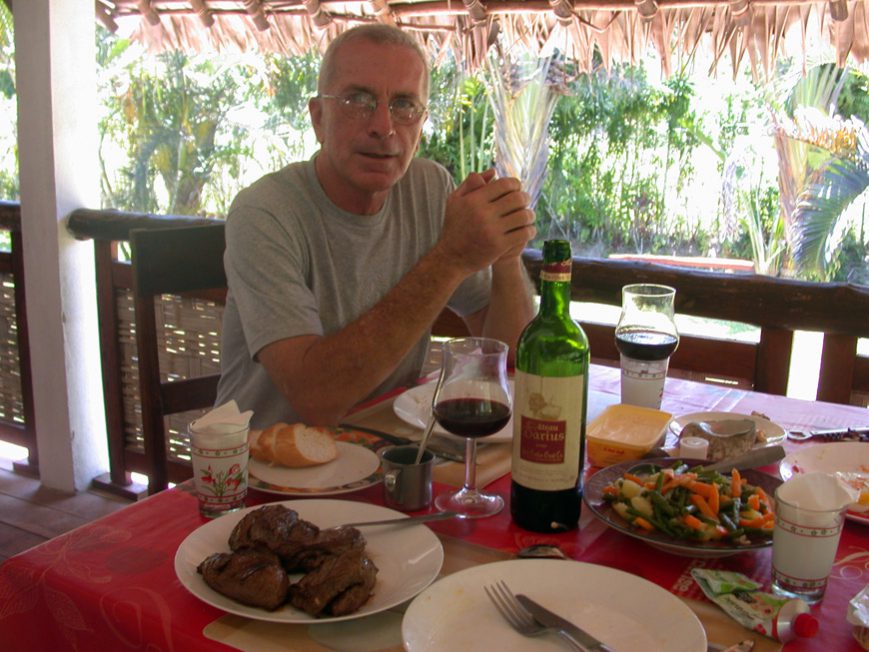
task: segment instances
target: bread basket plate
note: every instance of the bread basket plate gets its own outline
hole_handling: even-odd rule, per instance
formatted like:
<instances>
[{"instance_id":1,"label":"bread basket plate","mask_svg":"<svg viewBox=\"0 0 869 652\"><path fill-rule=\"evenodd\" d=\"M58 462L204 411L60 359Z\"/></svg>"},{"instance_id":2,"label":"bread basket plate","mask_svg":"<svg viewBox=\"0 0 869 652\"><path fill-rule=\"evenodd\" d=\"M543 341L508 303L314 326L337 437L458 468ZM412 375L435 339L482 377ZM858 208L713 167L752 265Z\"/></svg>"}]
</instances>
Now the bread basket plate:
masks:
<instances>
[{"instance_id":1,"label":"bread basket plate","mask_svg":"<svg viewBox=\"0 0 869 652\"><path fill-rule=\"evenodd\" d=\"M364 531L367 554L379 569L373 595L358 611L346 616L315 618L288 605L272 611L244 605L211 589L195 569L205 558L216 552L229 552L228 540L231 532L240 519L258 506L224 515L199 527L186 537L177 550L174 562L175 573L182 585L192 594L204 602L229 613L269 622L307 624L325 623L356 619L386 610L412 598L425 588L437 577L444 559L443 547L432 531L424 525L367 527ZM350 522L407 517L403 513L384 507L360 502L329 499L311 499L276 503L294 510L303 518L322 528Z\"/></svg>"},{"instance_id":2,"label":"bread basket plate","mask_svg":"<svg viewBox=\"0 0 869 652\"><path fill-rule=\"evenodd\" d=\"M785 439L787 433L783 427L761 416L728 412L697 412L676 416L669 423L669 430L678 437L685 426L692 422L736 420L746 419L754 422L758 435L762 433L766 441L756 444L756 446L763 446L779 442Z\"/></svg>"},{"instance_id":3,"label":"bread basket plate","mask_svg":"<svg viewBox=\"0 0 869 652\"><path fill-rule=\"evenodd\" d=\"M747 551L771 547L773 537L755 539L745 546L726 541L695 542L673 538L659 531L645 532L635 528L619 516L610 503L604 499L604 488L622 476L627 470L641 462L649 462L665 468L671 467L681 460L677 458L652 458L654 459L631 460L606 467L593 474L585 484L583 498L593 515L610 527L627 535L639 539L656 548L675 555L699 558L715 558L728 556ZM742 478L752 485L761 487L771 498L782 481L777 478L753 469L741 470ZM696 464L698 460L688 460L688 464Z\"/></svg>"},{"instance_id":4,"label":"bread basket plate","mask_svg":"<svg viewBox=\"0 0 869 652\"><path fill-rule=\"evenodd\" d=\"M340 440L336 442L339 454L335 459L325 464L301 468L290 468L278 465L274 465L251 458L248 465L249 487L268 493L292 496L328 496L352 492L377 483L381 481L380 459L375 452L363 445Z\"/></svg>"},{"instance_id":5,"label":"bread basket plate","mask_svg":"<svg viewBox=\"0 0 869 652\"><path fill-rule=\"evenodd\" d=\"M393 403L393 412L403 421L417 428L424 430L430 417L436 382L432 381L409 389L398 396ZM506 426L497 432L478 441L482 442L508 442L513 440L513 423L512 415ZM434 432L461 440L465 438L457 437L442 428L439 424L435 424ZM512 380L508 380L509 389L511 398L514 394L514 384Z\"/></svg>"},{"instance_id":6,"label":"bread basket plate","mask_svg":"<svg viewBox=\"0 0 869 652\"><path fill-rule=\"evenodd\" d=\"M779 473L785 482L795 475L801 473L818 472L843 474L843 480L848 481L848 476L856 476L864 479L869 476L869 442L831 442L811 445L789 453L779 464ZM869 524L869 512L863 507L855 505L856 509L849 509L846 513L846 518L860 523Z\"/></svg>"}]
</instances>

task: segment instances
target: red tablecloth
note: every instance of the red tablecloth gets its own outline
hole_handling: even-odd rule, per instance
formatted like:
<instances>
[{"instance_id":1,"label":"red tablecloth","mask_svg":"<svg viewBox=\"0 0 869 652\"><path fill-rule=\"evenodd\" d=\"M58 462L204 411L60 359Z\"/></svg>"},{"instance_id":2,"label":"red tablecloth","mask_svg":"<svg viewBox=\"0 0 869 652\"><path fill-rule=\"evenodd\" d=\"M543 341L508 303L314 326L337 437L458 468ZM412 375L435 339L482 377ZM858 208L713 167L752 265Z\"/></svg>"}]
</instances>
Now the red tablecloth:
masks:
<instances>
[{"instance_id":1,"label":"red tablecloth","mask_svg":"<svg viewBox=\"0 0 869 652\"><path fill-rule=\"evenodd\" d=\"M0 650L146 650L153 651L230 649L203 637L202 629L223 613L190 595L175 577L173 562L176 549L189 533L206 521L198 515L195 498L184 485L149 498L14 557L0 565ZM693 566L718 567L741 571L768 584L771 551L767 549L714 560L701 560L670 555L608 528L585 512L579 530L557 535L536 535L514 526L507 510L494 517L477 521L456 521L431 524L433 530L511 553L531 543L556 543L574 559L611 566L642 576L681 596L702 599L688 573ZM847 602L869 582L869 527L849 520L843 534L826 598L812 610L822 622L817 638L791 642L784 648L787 652L860 650L845 619ZM866 410L785 399L691 383L669 383L664 408L675 413L706 409L749 411L757 407L777 422L790 427L817 424L838 425L866 415ZM617 373L598 371L596 389L618 393ZM345 498L380 503L381 490L375 485ZM489 486L509 499L509 475ZM276 496L251 491L248 504L273 501ZM437 485L436 492L449 490Z\"/></svg>"}]
</instances>

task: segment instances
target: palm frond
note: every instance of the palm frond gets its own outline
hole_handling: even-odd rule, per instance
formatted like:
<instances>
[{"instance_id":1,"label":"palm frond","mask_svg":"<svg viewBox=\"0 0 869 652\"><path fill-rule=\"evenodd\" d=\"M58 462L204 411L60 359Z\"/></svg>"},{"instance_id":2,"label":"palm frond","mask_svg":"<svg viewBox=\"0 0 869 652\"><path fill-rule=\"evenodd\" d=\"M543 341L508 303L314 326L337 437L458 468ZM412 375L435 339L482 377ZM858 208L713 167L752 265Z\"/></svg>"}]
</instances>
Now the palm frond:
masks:
<instances>
[{"instance_id":1,"label":"palm frond","mask_svg":"<svg viewBox=\"0 0 869 652\"><path fill-rule=\"evenodd\" d=\"M539 199L546 173L548 160L548 126L557 102L564 89L564 73L560 69L560 56L556 53L545 58L514 52L499 55L494 47L490 52L484 72L494 119L495 167L499 176L512 176L521 180L525 190L531 197L530 207L534 207Z\"/></svg>"},{"instance_id":2,"label":"palm frond","mask_svg":"<svg viewBox=\"0 0 869 652\"><path fill-rule=\"evenodd\" d=\"M865 215L869 197L869 155L865 150L858 161L838 157L831 159L814 175L800 196L794 212L793 257L799 269L805 273L813 273L823 278L833 253L840 243L848 222L847 216L855 212Z\"/></svg>"}]
</instances>

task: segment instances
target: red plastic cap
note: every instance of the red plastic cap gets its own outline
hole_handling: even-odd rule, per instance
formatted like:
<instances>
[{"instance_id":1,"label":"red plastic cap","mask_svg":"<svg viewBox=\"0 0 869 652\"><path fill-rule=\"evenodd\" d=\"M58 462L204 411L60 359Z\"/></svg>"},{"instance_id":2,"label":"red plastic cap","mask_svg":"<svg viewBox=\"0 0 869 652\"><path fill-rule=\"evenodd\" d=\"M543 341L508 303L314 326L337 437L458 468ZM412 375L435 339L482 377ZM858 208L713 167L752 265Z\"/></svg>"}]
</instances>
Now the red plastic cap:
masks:
<instances>
[{"instance_id":1,"label":"red plastic cap","mask_svg":"<svg viewBox=\"0 0 869 652\"><path fill-rule=\"evenodd\" d=\"M793 624L793 632L799 637L803 637L808 638L813 637L817 634L819 627L819 623L816 617L808 613L800 613L795 618Z\"/></svg>"}]
</instances>

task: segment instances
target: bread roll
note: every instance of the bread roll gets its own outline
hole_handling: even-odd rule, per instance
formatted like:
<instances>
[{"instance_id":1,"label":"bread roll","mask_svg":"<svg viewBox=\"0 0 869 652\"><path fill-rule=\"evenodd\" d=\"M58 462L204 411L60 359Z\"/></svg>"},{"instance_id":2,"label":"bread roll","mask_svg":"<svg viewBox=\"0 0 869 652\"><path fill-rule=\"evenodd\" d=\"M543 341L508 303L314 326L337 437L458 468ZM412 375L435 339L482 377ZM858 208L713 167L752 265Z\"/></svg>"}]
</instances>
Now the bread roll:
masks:
<instances>
[{"instance_id":1,"label":"bread roll","mask_svg":"<svg viewBox=\"0 0 869 652\"><path fill-rule=\"evenodd\" d=\"M261 431L251 431L249 439L251 457L261 461L278 464L292 468L307 467L326 463L336 458L338 453L336 444L330 432L326 428L310 427L299 423L295 424L277 423Z\"/></svg>"}]
</instances>

